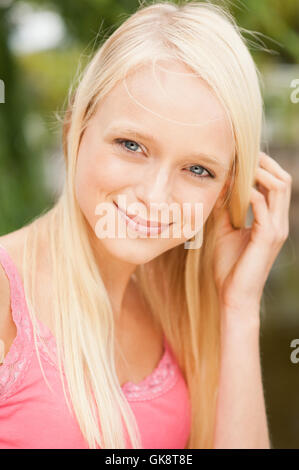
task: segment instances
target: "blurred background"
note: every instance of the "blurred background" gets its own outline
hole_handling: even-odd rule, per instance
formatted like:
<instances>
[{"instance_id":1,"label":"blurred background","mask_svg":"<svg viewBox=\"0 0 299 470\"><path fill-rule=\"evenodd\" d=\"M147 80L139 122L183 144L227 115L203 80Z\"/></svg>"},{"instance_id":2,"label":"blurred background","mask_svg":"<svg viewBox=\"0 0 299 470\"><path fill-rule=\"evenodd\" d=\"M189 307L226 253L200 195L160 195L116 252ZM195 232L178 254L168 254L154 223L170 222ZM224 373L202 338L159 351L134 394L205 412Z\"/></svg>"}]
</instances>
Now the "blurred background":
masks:
<instances>
[{"instance_id":1,"label":"blurred background","mask_svg":"<svg viewBox=\"0 0 299 470\"><path fill-rule=\"evenodd\" d=\"M0 235L16 230L52 206L61 188L64 174L61 140L61 124L58 118L64 112L69 88L102 40L112 33L140 3L134 0L87 0L83 1L59 0L0 0ZM263 377L271 439L274 448L299 448L299 352L298 363L290 358L292 352L291 341L299 337L299 0L223 0L222 4L227 5L241 27L258 33L257 37L244 33L260 72L266 119L263 134L263 150L270 154L293 178L293 187L290 216L290 235L274 264L264 291L260 340Z\"/></svg>"}]
</instances>

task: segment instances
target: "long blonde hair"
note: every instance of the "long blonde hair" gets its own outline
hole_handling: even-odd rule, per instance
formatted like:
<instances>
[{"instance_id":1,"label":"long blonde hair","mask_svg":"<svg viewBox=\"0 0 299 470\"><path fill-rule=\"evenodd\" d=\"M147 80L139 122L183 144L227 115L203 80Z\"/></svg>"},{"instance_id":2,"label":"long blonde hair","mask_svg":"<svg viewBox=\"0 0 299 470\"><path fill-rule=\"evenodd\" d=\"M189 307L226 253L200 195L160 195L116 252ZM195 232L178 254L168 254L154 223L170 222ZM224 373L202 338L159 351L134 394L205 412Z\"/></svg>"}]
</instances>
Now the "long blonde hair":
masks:
<instances>
[{"instance_id":1,"label":"long blonde hair","mask_svg":"<svg viewBox=\"0 0 299 470\"><path fill-rule=\"evenodd\" d=\"M74 93L70 94L63 129L63 145L66 167L66 174L63 189L54 206L28 225L29 230L24 252L24 284L35 332L34 303L35 270L30 260L35 259L38 237L42 234L47 238L53 276L53 313L61 379L63 366L74 412L83 435L90 448L126 448L125 428L133 448L141 448L140 433L132 410L118 382L114 359L114 325L112 308L89 241L87 225L76 201L74 185L78 147L84 130L100 102L116 83L141 64L152 63L159 59L176 58L184 63L208 83L224 107L230 120L235 140L235 152L231 172L233 182L227 194L225 205L229 209L233 226L237 228L244 226L249 203L250 188L253 183L260 143L263 108L257 71L241 31L230 14L220 6L205 2L190 2L178 4L167 1L146 5L140 4L136 12L125 20L98 49L87 65ZM161 326L176 357L188 386L192 409L192 426L187 448L212 448L220 362L220 314L212 267L217 221L213 210L205 223L203 241L201 248L185 250L183 244L167 251L150 262L137 267L136 274L138 285L150 307L153 317ZM65 396L70 410L72 409L64 388Z\"/></svg>"}]
</instances>

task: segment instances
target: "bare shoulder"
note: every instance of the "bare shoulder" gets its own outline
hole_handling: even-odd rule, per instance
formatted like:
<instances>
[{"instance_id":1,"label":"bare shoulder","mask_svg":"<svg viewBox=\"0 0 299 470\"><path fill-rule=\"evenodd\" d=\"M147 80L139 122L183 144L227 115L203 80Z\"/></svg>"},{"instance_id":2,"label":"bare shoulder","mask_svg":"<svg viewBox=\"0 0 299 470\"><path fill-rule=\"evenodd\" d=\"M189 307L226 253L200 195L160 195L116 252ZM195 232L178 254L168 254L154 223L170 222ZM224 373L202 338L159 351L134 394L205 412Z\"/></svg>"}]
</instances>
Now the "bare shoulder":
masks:
<instances>
[{"instance_id":1,"label":"bare shoulder","mask_svg":"<svg viewBox=\"0 0 299 470\"><path fill-rule=\"evenodd\" d=\"M0 236L0 243L6 250L15 264L18 269L20 274L22 274L21 271L23 251L24 246L25 238L28 228L28 225L14 231L4 235ZM7 280L7 278L3 271L3 266L1 270L3 274L0 279L2 279L4 275Z\"/></svg>"},{"instance_id":2,"label":"bare shoulder","mask_svg":"<svg viewBox=\"0 0 299 470\"><path fill-rule=\"evenodd\" d=\"M2 265L0 263L0 338L4 339L3 338L3 328L9 314L10 304L10 291L9 282L6 274Z\"/></svg>"},{"instance_id":3,"label":"bare shoulder","mask_svg":"<svg viewBox=\"0 0 299 470\"><path fill-rule=\"evenodd\" d=\"M16 327L12 321L11 311L10 304L10 291L9 282L7 277L1 264L0 269L0 338L1 342L0 353L0 366L4 358L3 354L6 353L12 340L13 340L16 334Z\"/></svg>"},{"instance_id":4,"label":"bare shoulder","mask_svg":"<svg viewBox=\"0 0 299 470\"><path fill-rule=\"evenodd\" d=\"M17 267L20 273L21 272L22 256L25 237L26 232L28 228L26 226L17 230L4 235L0 236L0 243L6 250ZM0 324L2 319L7 316L9 312L10 302L10 290L9 281L6 273L3 267L0 262Z\"/></svg>"},{"instance_id":5,"label":"bare shoulder","mask_svg":"<svg viewBox=\"0 0 299 470\"><path fill-rule=\"evenodd\" d=\"M35 265L39 279L46 282L49 278L48 270L49 260L47 255L46 242L45 235L44 237L43 223L40 224L40 219L38 218L33 222L5 235L0 236L0 243L6 250L16 267L24 285L23 259L25 244L29 231L35 228L38 232L36 251L36 256ZM40 282L42 287L44 282ZM44 221L46 216L43 216Z\"/></svg>"},{"instance_id":6,"label":"bare shoulder","mask_svg":"<svg viewBox=\"0 0 299 470\"><path fill-rule=\"evenodd\" d=\"M0 339L5 343L5 354L8 351L16 335L16 326L12 318L11 305L11 296L9 280L3 267L0 262ZM22 282L24 283L23 266L23 256L24 248L27 232L30 228L30 226L25 226L14 231L1 236L0 237L0 243L7 252L15 265L21 277ZM39 274L40 276L40 266L38 266ZM39 295L43 297L43 292ZM33 224L38 223L35 220ZM41 240L40 245L41 247L42 242Z\"/></svg>"},{"instance_id":7,"label":"bare shoulder","mask_svg":"<svg viewBox=\"0 0 299 470\"><path fill-rule=\"evenodd\" d=\"M12 320L11 309L11 297L9 280L1 263L0 265L0 338L4 344L5 354L7 352L16 335L16 326ZM24 240L25 230L28 227L24 227L13 232L0 236L0 243L7 251L19 270L21 266L22 241Z\"/></svg>"}]
</instances>

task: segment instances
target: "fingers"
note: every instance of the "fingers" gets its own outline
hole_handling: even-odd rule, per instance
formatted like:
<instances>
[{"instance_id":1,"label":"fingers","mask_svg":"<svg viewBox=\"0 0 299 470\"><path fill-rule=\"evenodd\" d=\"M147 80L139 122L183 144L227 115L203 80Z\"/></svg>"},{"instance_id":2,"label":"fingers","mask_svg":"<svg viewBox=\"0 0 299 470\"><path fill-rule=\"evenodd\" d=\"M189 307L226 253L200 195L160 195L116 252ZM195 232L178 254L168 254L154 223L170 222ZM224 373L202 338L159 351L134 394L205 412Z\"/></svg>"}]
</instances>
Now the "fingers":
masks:
<instances>
[{"instance_id":1,"label":"fingers","mask_svg":"<svg viewBox=\"0 0 299 470\"><path fill-rule=\"evenodd\" d=\"M256 205L255 211L258 217L266 217L265 210L269 213L273 229L278 233L285 234L282 236L287 236L289 223L289 210L291 195L291 188L292 178L286 171L281 168L279 164L266 154L262 152L260 154L260 165L257 169L256 174L256 181L258 187L256 191L262 195L259 198L256 193L253 194L253 201Z\"/></svg>"},{"instance_id":2,"label":"fingers","mask_svg":"<svg viewBox=\"0 0 299 470\"><path fill-rule=\"evenodd\" d=\"M254 223L258 225L259 230L263 230L268 226L267 222L269 218L269 215L267 205L265 198L263 194L253 187L251 187L250 201L252 205L252 209L254 217Z\"/></svg>"},{"instance_id":3,"label":"fingers","mask_svg":"<svg viewBox=\"0 0 299 470\"><path fill-rule=\"evenodd\" d=\"M259 162L260 166L270 171L275 176L280 179L284 180L288 182L292 179L290 174L285 171L281 167L275 160L265 153L264 152L260 152L259 157Z\"/></svg>"},{"instance_id":4,"label":"fingers","mask_svg":"<svg viewBox=\"0 0 299 470\"><path fill-rule=\"evenodd\" d=\"M267 189L261 184L257 181L256 182L256 189L263 194L266 200L267 204L269 204L268 193L269 193L268 189Z\"/></svg>"},{"instance_id":5,"label":"fingers","mask_svg":"<svg viewBox=\"0 0 299 470\"><path fill-rule=\"evenodd\" d=\"M273 210L278 210L277 203L277 199L276 194L283 197L279 197L283 201L284 199L284 210L288 213L291 196L292 179L291 175L281 168L279 164L265 153L261 152L260 157L260 166L257 170L257 180L269 190L268 197L269 206L272 202L272 206ZM271 190L274 191L271 194Z\"/></svg>"},{"instance_id":6,"label":"fingers","mask_svg":"<svg viewBox=\"0 0 299 470\"><path fill-rule=\"evenodd\" d=\"M268 171L260 167L256 170L256 179L258 182L259 186L257 189L261 191L266 197L266 199L269 209L273 214L283 209L283 206L287 210L287 206L289 202L289 196L288 187L286 183L280 179L274 176ZM267 192L263 189L266 188Z\"/></svg>"},{"instance_id":7,"label":"fingers","mask_svg":"<svg viewBox=\"0 0 299 470\"><path fill-rule=\"evenodd\" d=\"M285 183L281 180L274 176L266 170L260 167L258 167L256 173L256 179L261 183L269 190L278 190L283 191L286 187Z\"/></svg>"}]
</instances>

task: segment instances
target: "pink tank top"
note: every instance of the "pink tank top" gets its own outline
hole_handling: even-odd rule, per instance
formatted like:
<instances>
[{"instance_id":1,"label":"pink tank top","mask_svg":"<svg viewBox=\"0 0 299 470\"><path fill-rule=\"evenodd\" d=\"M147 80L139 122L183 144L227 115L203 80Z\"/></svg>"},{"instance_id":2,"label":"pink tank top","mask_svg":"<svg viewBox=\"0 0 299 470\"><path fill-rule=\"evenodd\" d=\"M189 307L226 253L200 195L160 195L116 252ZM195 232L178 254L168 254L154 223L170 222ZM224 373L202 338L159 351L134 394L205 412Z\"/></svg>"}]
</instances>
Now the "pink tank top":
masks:
<instances>
[{"instance_id":1,"label":"pink tank top","mask_svg":"<svg viewBox=\"0 0 299 470\"><path fill-rule=\"evenodd\" d=\"M67 406L56 360L56 340L46 325L37 320L41 333L49 348L49 353L39 340L38 345L44 372L53 392L47 386L41 371L34 345L32 324L28 311L22 280L16 266L5 248L0 244L0 262L9 280L12 317L17 328L17 334L0 367L0 449L36 449L40 448L57 449L89 448L82 434L74 414L71 414ZM153 448L182 449L186 447L190 432L191 420L191 412L189 394L185 380L168 343L164 337L164 354L153 372L139 383L126 382L122 388L136 418L140 431L143 448L149 449ZM67 395L69 399L70 395L66 386Z\"/></svg>"}]
</instances>

